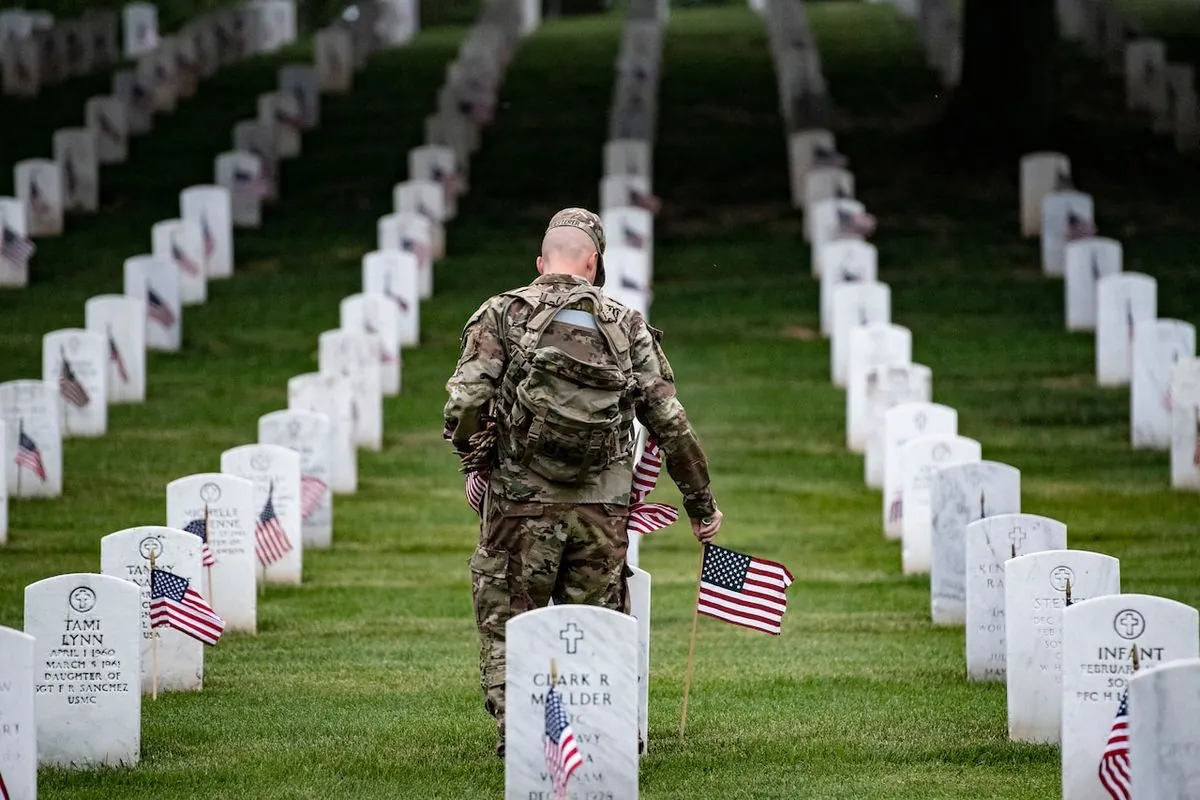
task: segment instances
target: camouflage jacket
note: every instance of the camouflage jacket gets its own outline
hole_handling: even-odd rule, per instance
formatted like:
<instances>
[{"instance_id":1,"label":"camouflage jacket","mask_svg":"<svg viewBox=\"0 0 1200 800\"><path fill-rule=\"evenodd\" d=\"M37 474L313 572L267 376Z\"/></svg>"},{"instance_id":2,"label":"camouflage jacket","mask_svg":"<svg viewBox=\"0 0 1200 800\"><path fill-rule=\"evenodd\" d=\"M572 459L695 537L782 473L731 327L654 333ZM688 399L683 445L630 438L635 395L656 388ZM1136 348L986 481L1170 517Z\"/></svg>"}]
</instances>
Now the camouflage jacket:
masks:
<instances>
[{"instance_id":1,"label":"camouflage jacket","mask_svg":"<svg viewBox=\"0 0 1200 800\"><path fill-rule=\"evenodd\" d=\"M661 333L648 325L642 315L609 298L605 309L623 317L630 343L635 391L631 399L637 418L658 441L669 474L680 489L688 516L702 519L715 512L706 457L676 393L673 372L660 346ZM520 340L534 306L500 294L487 300L469 319L463 331L459 361L446 386L449 397L444 409L445 435L460 454L469 450L468 438L482 427L481 419L496 395L511 354ZM491 475L490 490L516 502L629 504L634 456L632 451L580 486L557 485L529 471L499 448ZM573 349L600 346L596 332L555 322L547 330L542 343ZM538 292L566 292L586 280L568 275L542 275L523 291L536 300Z\"/></svg>"}]
</instances>

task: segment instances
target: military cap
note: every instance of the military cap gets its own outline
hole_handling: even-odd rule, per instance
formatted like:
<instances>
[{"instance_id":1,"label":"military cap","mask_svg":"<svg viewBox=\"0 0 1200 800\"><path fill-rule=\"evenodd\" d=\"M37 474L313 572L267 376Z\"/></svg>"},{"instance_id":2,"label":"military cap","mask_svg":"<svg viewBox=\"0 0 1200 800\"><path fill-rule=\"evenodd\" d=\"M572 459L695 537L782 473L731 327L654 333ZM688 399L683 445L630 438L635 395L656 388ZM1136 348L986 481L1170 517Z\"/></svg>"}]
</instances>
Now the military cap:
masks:
<instances>
[{"instance_id":1,"label":"military cap","mask_svg":"<svg viewBox=\"0 0 1200 800\"><path fill-rule=\"evenodd\" d=\"M594 285L600 287L604 286L605 278L605 273L603 261L603 255L605 248L605 237L601 219L597 214L582 208L573 207L561 210L552 217L547 228L547 233L552 229L560 227L575 227L585 232L593 242L599 255Z\"/></svg>"}]
</instances>

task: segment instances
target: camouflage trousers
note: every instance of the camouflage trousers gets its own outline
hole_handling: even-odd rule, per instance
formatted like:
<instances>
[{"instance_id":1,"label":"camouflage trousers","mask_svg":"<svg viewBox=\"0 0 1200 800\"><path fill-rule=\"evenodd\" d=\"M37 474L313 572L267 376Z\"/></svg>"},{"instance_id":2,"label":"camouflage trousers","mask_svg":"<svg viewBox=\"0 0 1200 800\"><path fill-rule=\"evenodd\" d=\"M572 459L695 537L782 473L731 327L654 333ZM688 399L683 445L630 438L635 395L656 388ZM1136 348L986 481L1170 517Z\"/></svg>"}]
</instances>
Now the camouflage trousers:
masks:
<instances>
[{"instance_id":1,"label":"camouflage trousers","mask_svg":"<svg viewBox=\"0 0 1200 800\"><path fill-rule=\"evenodd\" d=\"M487 518L481 525L481 543L470 560L474 608L480 639L480 674L486 709L495 717L500 735L504 735L505 696L505 625L510 618L523 612L547 606L552 598L555 604L578 603L594 605L629 613L626 579L629 573L626 565L628 508L623 505L514 503L490 494L486 507Z\"/></svg>"}]
</instances>

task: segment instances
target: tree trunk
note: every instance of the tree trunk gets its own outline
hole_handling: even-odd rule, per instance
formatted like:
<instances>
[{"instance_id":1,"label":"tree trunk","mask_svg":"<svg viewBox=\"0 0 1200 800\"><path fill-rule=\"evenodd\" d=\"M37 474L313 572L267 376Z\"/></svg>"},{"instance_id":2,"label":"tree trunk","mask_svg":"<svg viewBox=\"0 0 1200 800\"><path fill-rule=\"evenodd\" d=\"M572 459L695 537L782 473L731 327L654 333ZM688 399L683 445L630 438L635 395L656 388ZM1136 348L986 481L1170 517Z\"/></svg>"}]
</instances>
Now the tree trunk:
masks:
<instances>
[{"instance_id":1,"label":"tree trunk","mask_svg":"<svg viewBox=\"0 0 1200 800\"><path fill-rule=\"evenodd\" d=\"M962 23L962 72L947 117L949 131L962 147L979 153L1026 152L1049 145L1048 138L1055 119L1057 25L1054 0L964 0Z\"/></svg>"}]
</instances>

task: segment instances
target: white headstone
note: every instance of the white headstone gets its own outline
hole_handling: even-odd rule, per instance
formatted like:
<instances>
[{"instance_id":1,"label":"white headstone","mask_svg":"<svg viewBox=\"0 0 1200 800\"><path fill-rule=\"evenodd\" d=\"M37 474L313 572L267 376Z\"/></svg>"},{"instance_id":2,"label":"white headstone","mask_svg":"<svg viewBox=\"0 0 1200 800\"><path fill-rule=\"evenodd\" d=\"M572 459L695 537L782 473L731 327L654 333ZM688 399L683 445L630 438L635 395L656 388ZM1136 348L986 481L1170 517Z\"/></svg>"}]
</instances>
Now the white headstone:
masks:
<instances>
[{"instance_id":1,"label":"white headstone","mask_svg":"<svg viewBox=\"0 0 1200 800\"><path fill-rule=\"evenodd\" d=\"M232 188L236 221L238 194L256 195L261 203L272 203L278 200L280 187L280 171L275 126L256 119L238 121L233 128L233 153L247 154L256 158L259 169L257 180L250 175L251 168L249 159L233 160L231 183L217 182Z\"/></svg>"},{"instance_id":2,"label":"white headstone","mask_svg":"<svg viewBox=\"0 0 1200 800\"><path fill-rule=\"evenodd\" d=\"M634 573L627 580L631 614L638 622L638 730L643 743L649 743L648 726L650 656L651 577L650 573L630 564L630 570Z\"/></svg>"},{"instance_id":3,"label":"white headstone","mask_svg":"<svg viewBox=\"0 0 1200 800\"><path fill-rule=\"evenodd\" d=\"M608 209L601 214L602 221L606 237L606 246L615 246L626 247L641 251L645 254L649 263L649 274L653 275L654 253L654 232L653 217L649 211L628 206Z\"/></svg>"},{"instance_id":4,"label":"white headstone","mask_svg":"<svg viewBox=\"0 0 1200 800\"><path fill-rule=\"evenodd\" d=\"M962 464L941 468L932 474L930 492L933 556L931 564L931 603L932 619L935 625L964 625L966 621L966 586L965 538L967 526L972 522L999 514L1020 513L1020 471L1010 465L988 461Z\"/></svg>"},{"instance_id":5,"label":"white headstone","mask_svg":"<svg viewBox=\"0 0 1200 800\"><path fill-rule=\"evenodd\" d=\"M179 268L172 262L162 260L150 255L128 257L124 263L124 293L128 296L140 299L143 303L145 324L145 341L148 349L175 352L180 350L182 343L182 305L180 299L180 281Z\"/></svg>"},{"instance_id":6,"label":"white headstone","mask_svg":"<svg viewBox=\"0 0 1200 800\"><path fill-rule=\"evenodd\" d=\"M868 431L867 406L867 382L869 367L911 364L911 333L907 328L889 323L875 323L851 329L847 371L846 414L846 445L854 452L865 452Z\"/></svg>"},{"instance_id":7,"label":"white headstone","mask_svg":"<svg viewBox=\"0 0 1200 800\"><path fill-rule=\"evenodd\" d=\"M1154 320L1157 316L1157 281L1148 275L1134 272L1122 272L1101 279L1097 285L1097 309L1095 339L1095 361L1097 381L1100 386L1118 386L1128 384L1131 378L1132 356L1132 342L1135 323L1140 320Z\"/></svg>"},{"instance_id":8,"label":"white headstone","mask_svg":"<svg viewBox=\"0 0 1200 800\"><path fill-rule=\"evenodd\" d=\"M158 19L156 5L146 2L127 3L123 10L124 54L127 59L134 58L153 52L158 47Z\"/></svg>"},{"instance_id":9,"label":"white headstone","mask_svg":"<svg viewBox=\"0 0 1200 800\"><path fill-rule=\"evenodd\" d=\"M210 280L232 277L234 264L233 251L233 236L230 191L222 186L198 185L183 190L180 195L180 215L182 219L196 223L200 229L206 276Z\"/></svg>"},{"instance_id":10,"label":"white headstone","mask_svg":"<svg viewBox=\"0 0 1200 800\"><path fill-rule=\"evenodd\" d=\"M166 522L171 527L194 534L205 532L214 563L203 570L202 595L230 629L255 634L257 614L255 538L254 531L259 511L254 502L254 486L250 481L231 475L216 473L198 473L173 480L166 486Z\"/></svg>"},{"instance_id":11,"label":"white headstone","mask_svg":"<svg viewBox=\"0 0 1200 800\"><path fill-rule=\"evenodd\" d=\"M378 252L399 252L409 254L416 258L419 266L418 277L419 299L429 299L433 292L433 272L434 224L426 217L416 212L397 212L381 217L377 223L377 240Z\"/></svg>"},{"instance_id":12,"label":"white headstone","mask_svg":"<svg viewBox=\"0 0 1200 800\"><path fill-rule=\"evenodd\" d=\"M0 52L0 70L3 74L3 94L32 98L37 97L43 84L40 54L37 41L31 36L26 36L12 39Z\"/></svg>"},{"instance_id":13,"label":"white headstone","mask_svg":"<svg viewBox=\"0 0 1200 800\"><path fill-rule=\"evenodd\" d=\"M1123 267L1123 248L1118 240L1096 237L1089 237L1066 243L1065 252L1065 278L1064 285L1067 331L1094 331L1096 323L1097 287L1102 278L1121 272Z\"/></svg>"},{"instance_id":14,"label":"white headstone","mask_svg":"<svg viewBox=\"0 0 1200 800\"><path fill-rule=\"evenodd\" d=\"M64 190L62 168L55 161L44 159L27 159L16 163L14 170L15 195L25 207L28 236L32 238L62 235L64 218Z\"/></svg>"},{"instance_id":15,"label":"white headstone","mask_svg":"<svg viewBox=\"0 0 1200 800\"><path fill-rule=\"evenodd\" d=\"M1063 800L1088 800L1105 796L1097 769L1122 695L1133 672L1132 651L1137 648L1141 670L1147 671L1173 660L1200 657L1200 615L1195 608L1166 598L1137 594L1121 594L1090 599L1067 607L1063 615L1063 698L1061 748ZM1130 718L1138 713L1131 705Z\"/></svg>"},{"instance_id":16,"label":"white headstone","mask_svg":"<svg viewBox=\"0 0 1200 800\"><path fill-rule=\"evenodd\" d=\"M104 436L107 430L107 410L106 387L109 357L109 345L102 335L88 330L72 328L49 332L43 336L42 357L42 382L57 387L59 392L60 428L63 438L80 437L91 438Z\"/></svg>"},{"instance_id":17,"label":"white headstone","mask_svg":"<svg viewBox=\"0 0 1200 800\"><path fill-rule=\"evenodd\" d=\"M182 305L194 305L206 303L207 297L207 284L204 239L199 223L191 220L170 219L155 223L151 231L152 255L159 260L175 264L180 278L180 296Z\"/></svg>"},{"instance_id":18,"label":"white headstone","mask_svg":"<svg viewBox=\"0 0 1200 800\"><path fill-rule=\"evenodd\" d=\"M831 199L842 198L855 198L855 181L853 173L841 167L831 166L817 166L808 171L805 181L805 213L804 232L805 238L811 241L813 228L814 212L820 202Z\"/></svg>"},{"instance_id":19,"label":"white headstone","mask_svg":"<svg viewBox=\"0 0 1200 800\"><path fill-rule=\"evenodd\" d=\"M329 417L319 412L295 410L281 410L259 417L258 433L259 443L279 445L294 451L300 456L301 478L301 527L304 546L322 549L331 547L333 527L333 506L331 490L331 457L332 430Z\"/></svg>"},{"instance_id":20,"label":"white headstone","mask_svg":"<svg viewBox=\"0 0 1200 800\"><path fill-rule=\"evenodd\" d=\"M88 99L85 106L85 117L87 126L95 133L97 146L97 156L100 164L112 164L124 162L128 156L128 127L126 106L117 98L110 96L96 96Z\"/></svg>"},{"instance_id":21,"label":"white headstone","mask_svg":"<svg viewBox=\"0 0 1200 800\"><path fill-rule=\"evenodd\" d=\"M836 148L833 134L826 130L810 129L792 133L789 138L789 152L790 182L793 208L801 209L804 205L807 174L817 160L816 155L821 150L833 152Z\"/></svg>"},{"instance_id":22,"label":"white headstone","mask_svg":"<svg viewBox=\"0 0 1200 800\"><path fill-rule=\"evenodd\" d=\"M304 121L299 103L293 95L278 91L259 95L257 99L258 122L274 132L275 152L279 159L294 159L302 153L302 133Z\"/></svg>"},{"instance_id":23,"label":"white headstone","mask_svg":"<svg viewBox=\"0 0 1200 800\"><path fill-rule=\"evenodd\" d=\"M1131 382L1131 444L1134 449L1144 448L1169 450L1171 442L1171 411L1173 404L1172 381L1176 365L1183 360L1196 356L1196 330L1191 323L1168 319L1140 320L1135 323L1132 351Z\"/></svg>"},{"instance_id":24,"label":"white headstone","mask_svg":"<svg viewBox=\"0 0 1200 800\"><path fill-rule=\"evenodd\" d=\"M443 187L445 214L449 220L457 216L457 197L465 188L462 181L456 152L451 147L440 145L425 145L408 150L408 179L413 180L424 180L436 182Z\"/></svg>"},{"instance_id":25,"label":"white headstone","mask_svg":"<svg viewBox=\"0 0 1200 800\"><path fill-rule=\"evenodd\" d=\"M34 710L35 700L34 655L36 643L34 637L20 631L0 626L0 652L4 653L4 658L0 660L0 765L7 796L13 800L25 800L35 798L37 785L37 736Z\"/></svg>"},{"instance_id":26,"label":"white headstone","mask_svg":"<svg viewBox=\"0 0 1200 800\"><path fill-rule=\"evenodd\" d=\"M157 686L159 691L199 691L203 684L204 644L186 633L169 627L150 628L150 599L151 555L155 559L154 566L184 578L193 589L201 590L201 541L194 535L177 529L161 526L141 526L116 532L100 538L101 573L136 583L141 589L141 690L144 695L152 691L152 646L157 648Z\"/></svg>"},{"instance_id":27,"label":"white headstone","mask_svg":"<svg viewBox=\"0 0 1200 800\"><path fill-rule=\"evenodd\" d=\"M1046 275L1061 276L1065 273L1065 249L1068 242L1094 235L1094 203L1091 195L1073 190L1050 193L1044 197L1042 206L1041 247L1043 271Z\"/></svg>"},{"instance_id":28,"label":"white headstone","mask_svg":"<svg viewBox=\"0 0 1200 800\"><path fill-rule=\"evenodd\" d=\"M293 64L282 67L279 71L278 80L279 90L292 95L296 99L303 128L308 131L320 125L320 99L317 81L317 74L315 66L304 64Z\"/></svg>"},{"instance_id":29,"label":"white headstone","mask_svg":"<svg viewBox=\"0 0 1200 800\"><path fill-rule=\"evenodd\" d=\"M806 210L806 214L811 216L811 231L810 266L813 277L821 277L822 260L821 256L827 243L843 239L862 240L862 236L855 232L854 220L863 217L866 213L865 206L857 200L842 198L835 198L817 202L812 208Z\"/></svg>"},{"instance_id":30,"label":"white headstone","mask_svg":"<svg viewBox=\"0 0 1200 800\"><path fill-rule=\"evenodd\" d=\"M270 193L268 176L264 175L264 167L259 157L247 151L232 151L219 154L215 161L215 182L229 191L231 220L234 227L243 228L258 228L261 224L261 201Z\"/></svg>"},{"instance_id":31,"label":"white headstone","mask_svg":"<svg viewBox=\"0 0 1200 800\"><path fill-rule=\"evenodd\" d=\"M981 458L981 444L975 440L959 436L932 436L913 439L901 447L903 508L902 531L902 562L904 575L930 573L933 554L933 518L932 491L933 475L942 468L959 464L978 463Z\"/></svg>"},{"instance_id":32,"label":"white headstone","mask_svg":"<svg viewBox=\"0 0 1200 800\"><path fill-rule=\"evenodd\" d=\"M221 472L245 478L254 484L255 530L255 549L261 574L266 583L300 584L302 579L302 547L301 482L300 456L295 451L276 445L251 443L224 451L221 456ZM287 542L271 534L281 528Z\"/></svg>"},{"instance_id":33,"label":"white headstone","mask_svg":"<svg viewBox=\"0 0 1200 800\"><path fill-rule=\"evenodd\" d=\"M396 396L401 390L402 368L400 348L400 312L395 302L382 293L352 295L342 299L339 309L341 328L352 332L377 335L380 340L380 384L382 393L385 397Z\"/></svg>"},{"instance_id":34,"label":"white headstone","mask_svg":"<svg viewBox=\"0 0 1200 800\"><path fill-rule=\"evenodd\" d=\"M896 406L909 403L930 403L932 399L932 372L928 367L918 364L879 365L868 368L866 380L866 422L867 426L864 465L864 480L868 487L882 489L884 485L885 455L885 429L887 412Z\"/></svg>"},{"instance_id":35,"label":"white headstone","mask_svg":"<svg viewBox=\"0 0 1200 800\"><path fill-rule=\"evenodd\" d=\"M109 404L138 403L145 401L146 381L146 330L144 304L139 298L122 295L98 295L88 299L85 304L85 327L90 331L104 337L107 372L105 383L106 398Z\"/></svg>"},{"instance_id":36,"label":"white headstone","mask_svg":"<svg viewBox=\"0 0 1200 800\"><path fill-rule=\"evenodd\" d=\"M130 68L113 72L111 93L126 109L126 125L129 136L137 136L147 134L152 130L154 109L153 97L147 87L143 85L137 73Z\"/></svg>"},{"instance_id":37,"label":"white headstone","mask_svg":"<svg viewBox=\"0 0 1200 800\"><path fill-rule=\"evenodd\" d=\"M318 360L319 372L347 377L351 385L351 411L354 422L355 443L358 447L377 451L382 448L383 422L379 367L378 344L374 336L338 329L322 332L319 337Z\"/></svg>"},{"instance_id":38,"label":"white headstone","mask_svg":"<svg viewBox=\"0 0 1200 800\"><path fill-rule=\"evenodd\" d=\"M603 167L605 175L624 174L644 176L650 182L653 178L651 161L652 157L650 143L639 139L612 139L605 143L603 151Z\"/></svg>"},{"instance_id":39,"label":"white headstone","mask_svg":"<svg viewBox=\"0 0 1200 800\"><path fill-rule=\"evenodd\" d=\"M1170 463L1171 488L1200 491L1200 359L1186 359L1177 364L1171 386L1172 392L1172 425Z\"/></svg>"},{"instance_id":40,"label":"white headstone","mask_svg":"<svg viewBox=\"0 0 1200 800\"><path fill-rule=\"evenodd\" d=\"M420 262L413 254L395 250L369 252L362 258L363 292L369 294L383 294L392 301L398 311L399 345L403 347L413 347L419 343L420 316L419 287Z\"/></svg>"},{"instance_id":41,"label":"white headstone","mask_svg":"<svg viewBox=\"0 0 1200 800\"><path fill-rule=\"evenodd\" d=\"M831 377L835 386L845 388L848 378L851 332L857 328L875 324L886 324L891 322L891 291L887 284L867 282L839 285L832 290L831 338Z\"/></svg>"},{"instance_id":42,"label":"white headstone","mask_svg":"<svg viewBox=\"0 0 1200 800\"><path fill-rule=\"evenodd\" d=\"M308 373L290 378L288 382L288 409L321 413L331 420L330 446L331 460L330 483L332 492L336 494L353 494L357 489L357 451L354 435L351 382L347 378L337 375L318 373Z\"/></svg>"},{"instance_id":43,"label":"white headstone","mask_svg":"<svg viewBox=\"0 0 1200 800\"><path fill-rule=\"evenodd\" d=\"M24 588L24 631L35 638L34 661L38 764L63 767L94 767L104 765L136 765L140 757L141 729L141 591L136 584L115 577L89 573L73 573L43 579ZM80 677L76 661L86 662L85 676Z\"/></svg>"},{"instance_id":44,"label":"white headstone","mask_svg":"<svg viewBox=\"0 0 1200 800\"><path fill-rule=\"evenodd\" d=\"M637 733L638 729L638 623L634 618L615 611L588 605L566 604L521 613L506 624L506 717L505 798L514 800L553 795L544 754L544 698L550 687L551 661L557 669L558 683L555 688L570 722L583 764L572 780L572 788L584 786L603 797L628 798L638 797Z\"/></svg>"},{"instance_id":45,"label":"white headstone","mask_svg":"<svg viewBox=\"0 0 1200 800\"><path fill-rule=\"evenodd\" d=\"M80 211L94 213L99 209L99 184L98 135L88 127L60 129L54 132L52 141L55 160L61 169L63 194L63 207L65 211Z\"/></svg>"},{"instance_id":46,"label":"white headstone","mask_svg":"<svg viewBox=\"0 0 1200 800\"><path fill-rule=\"evenodd\" d=\"M1165 103L1166 85L1165 81L1166 53L1166 43L1158 39L1140 38L1126 42L1124 54L1124 66L1126 109L1133 111L1139 110L1151 111Z\"/></svg>"},{"instance_id":47,"label":"white headstone","mask_svg":"<svg viewBox=\"0 0 1200 800\"><path fill-rule=\"evenodd\" d=\"M26 208L22 201L13 197L0 197L0 225L25 245L34 247L29 239ZM34 254L30 252L21 260L0 254L0 287L22 288L28 285L29 271L29 261ZM5 231L0 230L0 235Z\"/></svg>"},{"instance_id":48,"label":"white headstone","mask_svg":"<svg viewBox=\"0 0 1200 800\"><path fill-rule=\"evenodd\" d=\"M1063 549L1039 552L1011 559L1004 564L1006 675L1009 738L1016 741L1058 744L1060 735L1062 707L1062 615L1067 603L1066 589L1070 586L1072 603L1121 592L1119 560L1099 553Z\"/></svg>"},{"instance_id":49,"label":"white headstone","mask_svg":"<svg viewBox=\"0 0 1200 800\"><path fill-rule=\"evenodd\" d=\"M1006 675L1006 637L1005 563L1009 560L1026 554L1048 550L1064 550L1067 545L1067 529L1065 524L1043 516L1019 513L995 515L969 524L965 529L966 599L966 656L968 681L1004 682Z\"/></svg>"},{"instance_id":50,"label":"white headstone","mask_svg":"<svg viewBox=\"0 0 1200 800\"><path fill-rule=\"evenodd\" d=\"M1129 756L1131 784L1136 797L1167 798L1187 798L1200 796L1200 659L1180 659L1149 672L1136 674L1129 680Z\"/></svg>"},{"instance_id":51,"label":"white headstone","mask_svg":"<svg viewBox=\"0 0 1200 800\"><path fill-rule=\"evenodd\" d=\"M1023 156L1020 161L1020 203L1021 231L1023 237L1036 237L1041 232L1042 216L1042 203L1045 196L1054 191L1063 177L1070 179L1071 165L1069 158L1061 153L1049 152L1035 152Z\"/></svg>"},{"instance_id":52,"label":"white headstone","mask_svg":"<svg viewBox=\"0 0 1200 800\"><path fill-rule=\"evenodd\" d=\"M847 284L869 284L877 281L877 251L874 245L857 239L839 239L825 244L820 255L820 314L821 334L828 336L833 332L833 296L838 287Z\"/></svg>"},{"instance_id":53,"label":"white headstone","mask_svg":"<svg viewBox=\"0 0 1200 800\"><path fill-rule=\"evenodd\" d=\"M0 417L5 421L7 430L5 459L7 466L8 495L12 497L56 497L61 495L63 483L62 441L60 424L59 397L56 384L32 380L18 380L0 383Z\"/></svg>"},{"instance_id":54,"label":"white headstone","mask_svg":"<svg viewBox=\"0 0 1200 800\"><path fill-rule=\"evenodd\" d=\"M353 44L350 31L341 27L330 27L317 30L314 40L314 56L318 85L321 92L342 94L351 90L353 79Z\"/></svg>"},{"instance_id":55,"label":"white headstone","mask_svg":"<svg viewBox=\"0 0 1200 800\"><path fill-rule=\"evenodd\" d=\"M883 477L882 509L884 534L889 539L900 539L903 531L903 475L902 448L909 440L930 436L953 436L957 434L958 415L956 410L947 406L928 402L909 402L897 405L886 412L882 429Z\"/></svg>"}]
</instances>

